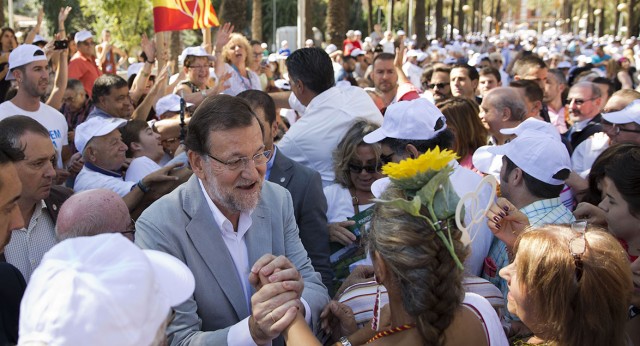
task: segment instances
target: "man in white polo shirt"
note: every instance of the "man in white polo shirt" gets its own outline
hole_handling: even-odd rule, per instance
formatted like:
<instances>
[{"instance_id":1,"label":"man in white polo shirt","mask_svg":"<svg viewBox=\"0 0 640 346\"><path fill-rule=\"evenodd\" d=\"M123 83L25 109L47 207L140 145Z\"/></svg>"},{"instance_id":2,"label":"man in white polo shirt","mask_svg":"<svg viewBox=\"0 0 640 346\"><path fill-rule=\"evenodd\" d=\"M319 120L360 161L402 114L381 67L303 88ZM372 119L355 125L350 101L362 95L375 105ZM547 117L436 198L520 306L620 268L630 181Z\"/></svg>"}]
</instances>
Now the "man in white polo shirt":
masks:
<instances>
[{"instance_id":1,"label":"man in white polo shirt","mask_svg":"<svg viewBox=\"0 0 640 346\"><path fill-rule=\"evenodd\" d=\"M24 44L13 50L9 57L9 70L5 80L15 80L18 86L17 95L12 99L0 104L0 120L15 115L24 115L34 119L44 126L48 131L56 152L56 167L62 170L64 161L69 158L70 154L67 149L68 141L68 126L65 118L59 111L41 102L40 98L45 95L49 82L49 69L46 54L36 45Z\"/></svg>"},{"instance_id":2,"label":"man in white polo shirt","mask_svg":"<svg viewBox=\"0 0 640 346\"><path fill-rule=\"evenodd\" d=\"M82 153L85 164L76 178L74 186L76 192L99 188L104 188L114 191L123 198L130 211L136 209L144 200L153 199L146 193L156 188L156 183L168 181L178 182L179 177L167 175L171 170L179 166L179 164L170 165L156 171L135 182L124 181L122 174L122 167L125 162L126 145L122 140L119 128L127 123L125 119L94 117L77 126L75 133L75 144L79 152Z\"/></svg>"}]
</instances>

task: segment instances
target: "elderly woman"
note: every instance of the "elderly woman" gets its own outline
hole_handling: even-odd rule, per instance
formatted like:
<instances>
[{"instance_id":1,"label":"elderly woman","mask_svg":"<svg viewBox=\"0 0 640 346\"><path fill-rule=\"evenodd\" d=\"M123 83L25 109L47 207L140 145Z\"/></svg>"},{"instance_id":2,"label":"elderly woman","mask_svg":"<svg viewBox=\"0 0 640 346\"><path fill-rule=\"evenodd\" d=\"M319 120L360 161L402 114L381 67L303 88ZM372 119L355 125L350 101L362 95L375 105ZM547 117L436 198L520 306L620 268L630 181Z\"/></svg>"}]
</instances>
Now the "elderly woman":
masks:
<instances>
[{"instance_id":1,"label":"elderly woman","mask_svg":"<svg viewBox=\"0 0 640 346\"><path fill-rule=\"evenodd\" d=\"M233 26L227 23L218 31L216 38L215 53L217 58L215 66L215 71L218 78L222 77L225 73L231 73L231 77L227 80L225 84L228 88L224 93L234 96L245 90L261 90L261 84L259 76L250 69L252 49L249 43L245 37L238 33L233 33Z\"/></svg>"},{"instance_id":2,"label":"elderly woman","mask_svg":"<svg viewBox=\"0 0 640 346\"><path fill-rule=\"evenodd\" d=\"M577 232L566 226L549 225L541 228L528 231L522 234L515 246L516 256L514 262L500 271L500 275L507 280L510 290L508 304L509 311L519 316L525 325L533 332L534 336L520 344L525 345L542 343L552 345L628 345L624 331L627 319L632 283L630 266L625 252L613 236L603 231Z\"/></svg>"}]
</instances>

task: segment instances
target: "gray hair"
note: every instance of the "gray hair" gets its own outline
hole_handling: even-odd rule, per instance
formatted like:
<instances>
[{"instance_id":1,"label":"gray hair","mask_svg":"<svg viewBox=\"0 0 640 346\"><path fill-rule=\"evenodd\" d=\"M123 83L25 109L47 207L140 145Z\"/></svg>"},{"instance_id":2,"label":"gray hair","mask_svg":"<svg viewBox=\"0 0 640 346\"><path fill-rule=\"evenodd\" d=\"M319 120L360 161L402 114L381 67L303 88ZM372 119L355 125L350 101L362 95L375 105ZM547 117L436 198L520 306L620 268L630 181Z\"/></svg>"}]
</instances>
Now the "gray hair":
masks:
<instances>
[{"instance_id":1,"label":"gray hair","mask_svg":"<svg viewBox=\"0 0 640 346\"><path fill-rule=\"evenodd\" d=\"M525 118L527 113L527 109L523 99L518 92L511 88L507 87L501 87L492 89L486 97L490 97L490 104L495 108L501 111L507 108L510 110L511 114L510 120L515 121L523 121Z\"/></svg>"}]
</instances>

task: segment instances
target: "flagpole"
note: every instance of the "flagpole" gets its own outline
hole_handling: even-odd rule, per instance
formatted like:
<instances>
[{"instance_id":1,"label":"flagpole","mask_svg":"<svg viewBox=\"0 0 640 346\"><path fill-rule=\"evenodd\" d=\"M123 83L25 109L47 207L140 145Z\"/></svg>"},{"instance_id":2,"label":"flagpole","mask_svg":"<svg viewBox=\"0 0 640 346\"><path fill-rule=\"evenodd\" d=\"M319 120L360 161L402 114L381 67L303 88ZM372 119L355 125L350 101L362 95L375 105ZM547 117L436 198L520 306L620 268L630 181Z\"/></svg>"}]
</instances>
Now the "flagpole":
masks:
<instances>
[{"instance_id":1,"label":"flagpole","mask_svg":"<svg viewBox=\"0 0 640 346\"><path fill-rule=\"evenodd\" d=\"M165 58L166 40L166 34L171 32L159 32L155 34L156 48L156 59L158 63L157 71L158 75L167 62Z\"/></svg>"},{"instance_id":2,"label":"flagpole","mask_svg":"<svg viewBox=\"0 0 640 346\"><path fill-rule=\"evenodd\" d=\"M212 41L211 28L202 28L203 38L203 46L209 55L212 53Z\"/></svg>"}]
</instances>

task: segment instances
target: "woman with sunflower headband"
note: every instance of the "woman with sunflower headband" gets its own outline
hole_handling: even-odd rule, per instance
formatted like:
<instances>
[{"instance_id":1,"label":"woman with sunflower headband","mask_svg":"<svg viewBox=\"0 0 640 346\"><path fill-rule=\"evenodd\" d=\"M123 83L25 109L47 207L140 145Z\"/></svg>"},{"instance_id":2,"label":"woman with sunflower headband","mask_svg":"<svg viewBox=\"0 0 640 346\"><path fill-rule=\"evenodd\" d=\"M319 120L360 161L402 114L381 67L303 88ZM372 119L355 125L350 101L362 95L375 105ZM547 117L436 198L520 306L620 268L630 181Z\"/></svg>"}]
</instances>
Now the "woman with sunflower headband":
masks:
<instances>
[{"instance_id":1,"label":"woman with sunflower headband","mask_svg":"<svg viewBox=\"0 0 640 346\"><path fill-rule=\"evenodd\" d=\"M462 285L464 260L469 249L462 243L463 233L456 227L455 214L460 199L454 191L449 178L452 168L447 164L456 156L452 151L436 149L428 151L414 160L408 160L382 167L392 182L376 203L367 240L368 249L373 261L376 277L387 289L389 297L390 326L370 339L366 344L377 345L508 345L497 315L487 300L472 293L465 293ZM288 344L302 344L299 317L284 334ZM348 339L343 338L337 345L352 345Z\"/></svg>"}]
</instances>

